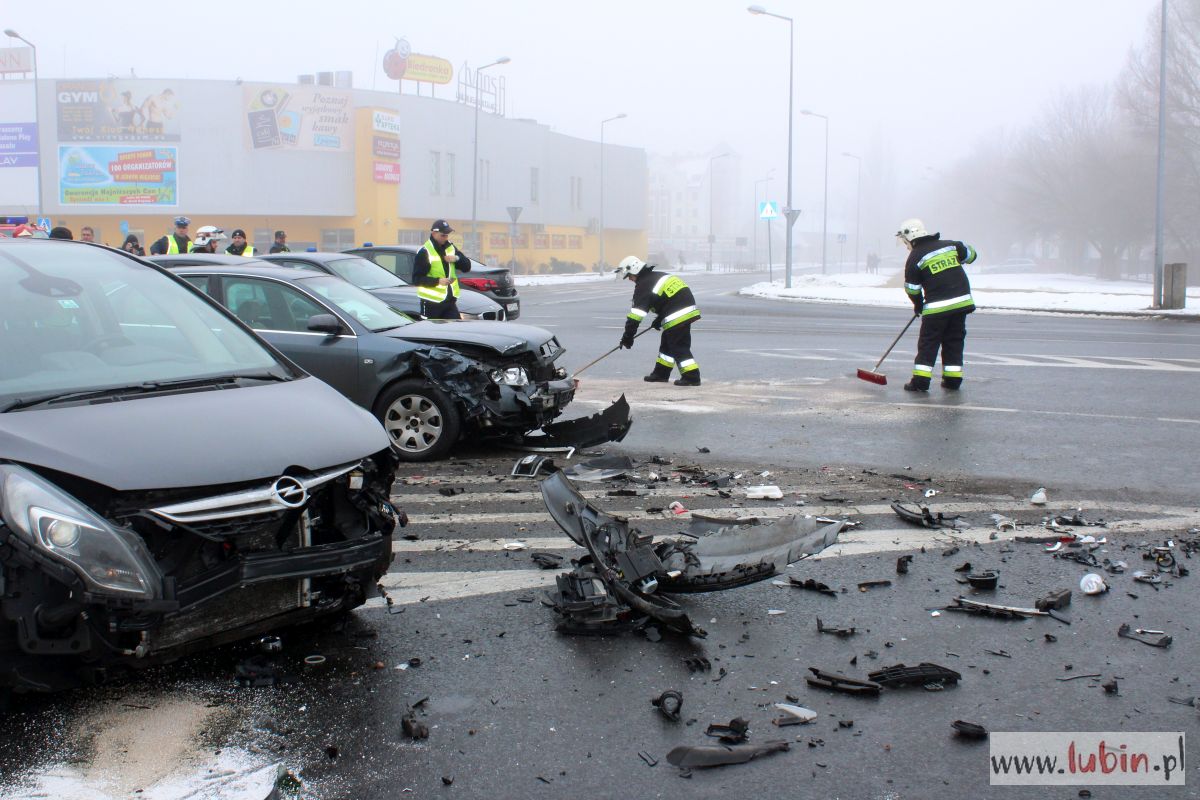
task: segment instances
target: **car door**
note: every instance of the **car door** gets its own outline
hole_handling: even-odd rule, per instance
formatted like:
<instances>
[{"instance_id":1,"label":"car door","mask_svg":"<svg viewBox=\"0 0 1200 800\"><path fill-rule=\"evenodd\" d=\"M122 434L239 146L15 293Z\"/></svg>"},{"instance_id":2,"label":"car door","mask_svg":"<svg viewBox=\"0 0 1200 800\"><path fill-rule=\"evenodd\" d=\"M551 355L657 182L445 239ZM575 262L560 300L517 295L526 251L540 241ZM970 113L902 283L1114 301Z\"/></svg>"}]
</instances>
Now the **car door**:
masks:
<instances>
[{"instance_id":1,"label":"car door","mask_svg":"<svg viewBox=\"0 0 1200 800\"><path fill-rule=\"evenodd\" d=\"M308 294L285 282L272 279L226 275L222 279L223 304L240 319L306 371L329 384L352 400L358 401L358 341L352 330L343 322L343 333L335 335L308 330L308 321L313 315L326 314L341 319L334 311Z\"/></svg>"},{"instance_id":2,"label":"car door","mask_svg":"<svg viewBox=\"0 0 1200 800\"><path fill-rule=\"evenodd\" d=\"M366 250L356 253L387 269L401 279L412 284L415 254L402 251L377 251Z\"/></svg>"}]
</instances>

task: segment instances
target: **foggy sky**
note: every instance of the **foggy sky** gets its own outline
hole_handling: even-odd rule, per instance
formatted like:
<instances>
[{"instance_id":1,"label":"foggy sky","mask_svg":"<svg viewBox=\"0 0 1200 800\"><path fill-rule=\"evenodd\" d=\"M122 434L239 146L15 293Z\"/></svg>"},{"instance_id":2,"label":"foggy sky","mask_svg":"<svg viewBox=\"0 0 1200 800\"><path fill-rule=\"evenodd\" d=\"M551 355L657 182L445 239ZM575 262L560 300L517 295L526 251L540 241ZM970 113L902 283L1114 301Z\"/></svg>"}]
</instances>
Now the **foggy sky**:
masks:
<instances>
[{"instance_id":1,"label":"foggy sky","mask_svg":"<svg viewBox=\"0 0 1200 800\"><path fill-rule=\"evenodd\" d=\"M397 36L407 38L415 51L475 67L508 55L513 62L488 71L507 77L509 116L533 118L565 134L597 140L600 120L624 112L629 117L606 125L606 141L660 153L709 152L724 142L741 153L745 181L775 169L774 195L782 199L786 164L788 23L747 13L747 3L721 0L525 0L380 3L376 0L265 2L217 0L180 6L137 0L109 4L67 0L46 14L35 6L4 4L0 26L13 28L37 45L42 78L127 76L152 77L291 81L304 72L351 70L356 88L394 88L378 64ZM824 148L822 121L798 115L805 108L830 116L830 208L853 194L854 162L839 155L848 150L864 155L864 176L873 168L866 156L887 143L902 183L969 151L975 139L1000 127L1018 132L1062 90L1114 80L1133 46L1141 45L1158 0L769 0L761 6L795 19L795 183L798 208L820 200ZM437 89L437 97L453 98L452 84Z\"/></svg>"}]
</instances>

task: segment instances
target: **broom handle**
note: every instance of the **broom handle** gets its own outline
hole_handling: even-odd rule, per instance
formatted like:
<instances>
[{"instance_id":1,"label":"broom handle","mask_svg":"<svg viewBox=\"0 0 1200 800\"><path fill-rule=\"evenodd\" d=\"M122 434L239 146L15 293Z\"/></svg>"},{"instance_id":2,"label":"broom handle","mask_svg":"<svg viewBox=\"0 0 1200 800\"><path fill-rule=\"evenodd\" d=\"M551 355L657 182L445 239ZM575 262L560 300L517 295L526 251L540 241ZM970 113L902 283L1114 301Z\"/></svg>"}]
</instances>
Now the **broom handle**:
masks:
<instances>
[{"instance_id":1,"label":"broom handle","mask_svg":"<svg viewBox=\"0 0 1200 800\"><path fill-rule=\"evenodd\" d=\"M880 366L894 348L899 341L907 331L913 322L920 315L914 314L902 330L896 337L872 370L872 372L877 372Z\"/></svg>"},{"instance_id":2,"label":"broom handle","mask_svg":"<svg viewBox=\"0 0 1200 800\"><path fill-rule=\"evenodd\" d=\"M572 377L578 376L582 372L618 350L621 346L619 345L604 353L575 372ZM644 333L653 329L649 327L636 333L634 337L635 339L639 337Z\"/></svg>"}]
</instances>

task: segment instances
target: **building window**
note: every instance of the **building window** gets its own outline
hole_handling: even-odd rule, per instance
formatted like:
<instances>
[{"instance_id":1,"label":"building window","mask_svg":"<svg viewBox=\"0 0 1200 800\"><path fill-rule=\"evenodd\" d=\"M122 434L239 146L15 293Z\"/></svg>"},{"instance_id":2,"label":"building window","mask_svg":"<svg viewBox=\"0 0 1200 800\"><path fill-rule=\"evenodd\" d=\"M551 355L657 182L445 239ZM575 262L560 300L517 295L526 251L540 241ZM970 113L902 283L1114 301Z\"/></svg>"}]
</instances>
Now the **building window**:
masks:
<instances>
[{"instance_id":1,"label":"building window","mask_svg":"<svg viewBox=\"0 0 1200 800\"><path fill-rule=\"evenodd\" d=\"M430 151L430 194L436 196L441 194L441 153L436 151Z\"/></svg>"},{"instance_id":2,"label":"building window","mask_svg":"<svg viewBox=\"0 0 1200 800\"><path fill-rule=\"evenodd\" d=\"M337 252L355 246L354 233L354 229L350 228L339 228L335 229L321 229L321 237L320 250L324 252Z\"/></svg>"},{"instance_id":3,"label":"building window","mask_svg":"<svg viewBox=\"0 0 1200 800\"><path fill-rule=\"evenodd\" d=\"M531 167L530 172L530 204L537 204L539 199L539 169L536 167Z\"/></svg>"},{"instance_id":4,"label":"building window","mask_svg":"<svg viewBox=\"0 0 1200 800\"><path fill-rule=\"evenodd\" d=\"M422 246L428 238L428 233L420 229L414 230L409 229L398 231L398 244L407 245Z\"/></svg>"},{"instance_id":5,"label":"building window","mask_svg":"<svg viewBox=\"0 0 1200 800\"><path fill-rule=\"evenodd\" d=\"M445 156L445 177L446 195L451 197L455 196L456 176L456 155L448 152Z\"/></svg>"},{"instance_id":6,"label":"building window","mask_svg":"<svg viewBox=\"0 0 1200 800\"><path fill-rule=\"evenodd\" d=\"M582 209L582 177L570 176L570 207L574 210Z\"/></svg>"}]
</instances>

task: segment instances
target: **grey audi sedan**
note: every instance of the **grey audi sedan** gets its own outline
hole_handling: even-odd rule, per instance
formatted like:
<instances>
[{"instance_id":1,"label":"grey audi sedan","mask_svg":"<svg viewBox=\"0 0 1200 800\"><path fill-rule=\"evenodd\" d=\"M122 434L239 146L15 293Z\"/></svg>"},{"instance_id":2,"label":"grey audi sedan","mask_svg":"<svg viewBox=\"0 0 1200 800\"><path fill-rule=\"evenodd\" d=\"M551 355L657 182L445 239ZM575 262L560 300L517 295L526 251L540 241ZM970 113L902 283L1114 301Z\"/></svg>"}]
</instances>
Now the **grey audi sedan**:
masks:
<instances>
[{"instance_id":1,"label":"grey audi sedan","mask_svg":"<svg viewBox=\"0 0 1200 800\"><path fill-rule=\"evenodd\" d=\"M211 296L293 361L374 414L382 422L400 459L421 462L444 457L460 437L483 438L517 437L537 429L559 416L574 396L574 381L556 361L565 352L551 331L510 322L415 320L367 292L331 274L259 264L176 267L172 272Z\"/></svg>"}]
</instances>

